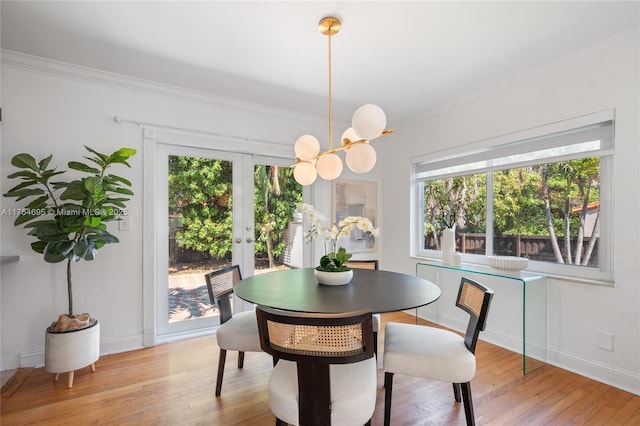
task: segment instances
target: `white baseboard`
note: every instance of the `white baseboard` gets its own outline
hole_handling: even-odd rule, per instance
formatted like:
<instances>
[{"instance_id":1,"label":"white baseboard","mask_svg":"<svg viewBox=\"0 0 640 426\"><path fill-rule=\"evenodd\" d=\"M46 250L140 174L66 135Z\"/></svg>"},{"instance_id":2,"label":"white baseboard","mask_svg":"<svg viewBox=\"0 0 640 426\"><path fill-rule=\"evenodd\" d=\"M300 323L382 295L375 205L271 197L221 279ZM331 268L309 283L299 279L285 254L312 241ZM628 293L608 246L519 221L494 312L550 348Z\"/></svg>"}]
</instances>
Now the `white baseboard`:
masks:
<instances>
[{"instance_id":1,"label":"white baseboard","mask_svg":"<svg viewBox=\"0 0 640 426\"><path fill-rule=\"evenodd\" d=\"M614 366L609 365L570 354L555 351L551 349L547 349L547 362L555 366L575 373L640 396L640 375L630 371L623 370Z\"/></svg>"},{"instance_id":2,"label":"white baseboard","mask_svg":"<svg viewBox=\"0 0 640 426\"><path fill-rule=\"evenodd\" d=\"M130 351L143 348L143 339L142 335L119 339L114 339L100 342L100 356ZM31 367L37 368L44 367L44 349L40 350L27 352L20 354L19 364L20 368Z\"/></svg>"},{"instance_id":3,"label":"white baseboard","mask_svg":"<svg viewBox=\"0 0 640 426\"><path fill-rule=\"evenodd\" d=\"M529 354L534 358L543 360L552 365L640 396L640 375L634 372L625 370L593 360L566 353L559 352L551 348L545 348L534 345L528 348ZM522 338L506 335L496 331L488 330L480 334L480 339L495 345L520 354L522 353ZM466 325L457 320L440 316L439 320L430 312L420 316L424 319L458 331L464 332ZM405 311L414 316L416 311Z\"/></svg>"}]
</instances>

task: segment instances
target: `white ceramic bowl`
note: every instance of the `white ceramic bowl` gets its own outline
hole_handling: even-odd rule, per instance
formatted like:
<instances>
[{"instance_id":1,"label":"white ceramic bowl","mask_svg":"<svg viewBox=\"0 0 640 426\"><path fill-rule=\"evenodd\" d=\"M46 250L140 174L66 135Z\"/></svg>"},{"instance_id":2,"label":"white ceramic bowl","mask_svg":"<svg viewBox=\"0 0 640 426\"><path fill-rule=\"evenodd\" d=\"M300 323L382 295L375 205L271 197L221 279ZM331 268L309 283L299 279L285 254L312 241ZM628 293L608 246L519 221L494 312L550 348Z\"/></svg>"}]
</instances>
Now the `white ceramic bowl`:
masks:
<instances>
[{"instance_id":1,"label":"white ceramic bowl","mask_svg":"<svg viewBox=\"0 0 640 426\"><path fill-rule=\"evenodd\" d=\"M346 271L342 272L326 272L322 271L314 270L315 277L320 284L329 285L343 285L348 284L351 280L353 276L353 270Z\"/></svg>"},{"instance_id":2,"label":"white ceramic bowl","mask_svg":"<svg viewBox=\"0 0 640 426\"><path fill-rule=\"evenodd\" d=\"M528 264L528 260L527 258L512 256L488 256L488 262L491 267L497 270L502 271L507 271L511 272L516 271L520 271L527 268Z\"/></svg>"}]
</instances>

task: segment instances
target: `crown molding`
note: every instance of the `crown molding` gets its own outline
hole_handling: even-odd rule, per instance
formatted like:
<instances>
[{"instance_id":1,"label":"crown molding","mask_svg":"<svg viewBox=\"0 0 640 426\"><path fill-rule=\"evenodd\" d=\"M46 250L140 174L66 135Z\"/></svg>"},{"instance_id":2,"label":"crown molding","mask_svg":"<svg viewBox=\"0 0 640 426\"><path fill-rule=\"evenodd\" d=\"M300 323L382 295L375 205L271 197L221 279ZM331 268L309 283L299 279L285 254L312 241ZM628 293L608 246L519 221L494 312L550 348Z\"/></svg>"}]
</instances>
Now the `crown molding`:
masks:
<instances>
[{"instance_id":1,"label":"crown molding","mask_svg":"<svg viewBox=\"0 0 640 426\"><path fill-rule=\"evenodd\" d=\"M244 101L157 82L59 61L42 57L5 49L0 49L0 62L2 66L72 80L133 92L162 97L212 107L221 107L234 109L244 113L249 112L312 123L326 123L326 118Z\"/></svg>"}]
</instances>

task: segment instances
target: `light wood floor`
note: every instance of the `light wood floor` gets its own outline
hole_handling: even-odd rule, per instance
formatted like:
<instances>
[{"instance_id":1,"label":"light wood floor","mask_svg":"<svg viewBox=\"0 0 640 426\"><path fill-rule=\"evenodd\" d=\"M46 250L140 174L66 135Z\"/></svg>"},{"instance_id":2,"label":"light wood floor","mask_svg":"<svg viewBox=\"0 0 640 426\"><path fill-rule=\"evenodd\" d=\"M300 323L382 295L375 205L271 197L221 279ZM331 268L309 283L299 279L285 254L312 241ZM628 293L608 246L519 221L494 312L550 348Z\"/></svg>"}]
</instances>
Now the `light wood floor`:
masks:
<instances>
[{"instance_id":1,"label":"light wood floor","mask_svg":"<svg viewBox=\"0 0 640 426\"><path fill-rule=\"evenodd\" d=\"M274 425L275 419L269 409L265 387L272 364L270 357L261 353L247 353L243 370L236 369L236 354L228 354L221 398L214 397L218 350L214 337L204 337L141 350L101 357L96 364L97 370L94 374L87 368L76 372L73 389L66 389L66 377L62 376L57 384L43 369L21 369L3 389L0 422L3 426L31 424L46 425L122 424L153 425ZM478 372L472 383L472 388L477 425L640 425L640 397L560 369L546 365L525 376L521 375L521 359L520 355L480 341L477 348ZM454 402L451 384L426 381L396 375L394 382L392 425L465 425L463 406ZM382 426L384 407L383 372L379 370L378 401L372 424ZM414 322L414 317L401 313L383 315L383 321Z\"/></svg>"}]
</instances>

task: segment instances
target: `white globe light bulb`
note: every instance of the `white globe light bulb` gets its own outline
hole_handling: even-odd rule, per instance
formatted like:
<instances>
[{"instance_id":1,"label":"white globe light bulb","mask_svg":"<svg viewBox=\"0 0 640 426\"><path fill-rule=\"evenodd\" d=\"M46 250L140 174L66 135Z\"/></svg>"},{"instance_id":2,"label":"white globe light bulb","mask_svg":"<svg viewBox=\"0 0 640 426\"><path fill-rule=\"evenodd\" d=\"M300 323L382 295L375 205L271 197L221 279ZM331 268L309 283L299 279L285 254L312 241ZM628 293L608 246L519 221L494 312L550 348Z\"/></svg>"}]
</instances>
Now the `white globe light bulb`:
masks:
<instances>
[{"instance_id":1,"label":"white globe light bulb","mask_svg":"<svg viewBox=\"0 0 640 426\"><path fill-rule=\"evenodd\" d=\"M379 106L372 104L366 104L359 107L355 112L352 119L352 125L354 132L362 139L371 140L381 135L386 125L386 116L383 110Z\"/></svg>"},{"instance_id":2,"label":"white globe light bulb","mask_svg":"<svg viewBox=\"0 0 640 426\"><path fill-rule=\"evenodd\" d=\"M293 174L295 180L300 184L304 186L312 184L317 178L317 173L316 169L312 163L305 161L297 163L294 167Z\"/></svg>"},{"instance_id":3,"label":"white globe light bulb","mask_svg":"<svg viewBox=\"0 0 640 426\"><path fill-rule=\"evenodd\" d=\"M319 157L316 164L317 172L323 179L328 180L333 180L337 178L342 172L343 167L342 162L340 158L337 154L334 153L330 154L326 154Z\"/></svg>"},{"instance_id":4,"label":"white globe light bulb","mask_svg":"<svg viewBox=\"0 0 640 426\"><path fill-rule=\"evenodd\" d=\"M320 150L320 143L314 136L310 135L303 135L296 140L294 147L296 155L299 159L304 160L311 160L315 158L318 154Z\"/></svg>"},{"instance_id":5,"label":"white globe light bulb","mask_svg":"<svg viewBox=\"0 0 640 426\"><path fill-rule=\"evenodd\" d=\"M360 143L353 146L347 150L345 160L348 167L355 173L365 173L370 171L375 166L377 158L375 150L371 145L364 143Z\"/></svg>"},{"instance_id":6,"label":"white globe light bulb","mask_svg":"<svg viewBox=\"0 0 640 426\"><path fill-rule=\"evenodd\" d=\"M355 132L352 127L349 127L343 134L341 138L341 146L344 146L348 144L345 140L346 138L351 143L362 139Z\"/></svg>"}]
</instances>

